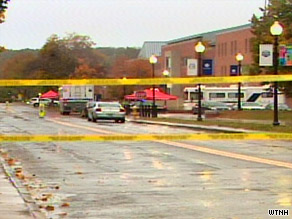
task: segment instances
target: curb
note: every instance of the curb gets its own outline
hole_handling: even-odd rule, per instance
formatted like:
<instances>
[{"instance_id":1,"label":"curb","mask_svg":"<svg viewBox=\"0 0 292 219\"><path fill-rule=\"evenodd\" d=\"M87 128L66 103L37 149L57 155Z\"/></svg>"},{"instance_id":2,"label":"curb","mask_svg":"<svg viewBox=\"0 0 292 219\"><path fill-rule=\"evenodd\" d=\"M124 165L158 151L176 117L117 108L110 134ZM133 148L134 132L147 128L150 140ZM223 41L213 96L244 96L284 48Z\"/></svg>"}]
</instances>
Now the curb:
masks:
<instances>
[{"instance_id":1,"label":"curb","mask_svg":"<svg viewBox=\"0 0 292 219\"><path fill-rule=\"evenodd\" d=\"M0 164L5 174L8 178L13 187L16 189L19 195L23 200L26 206L27 206L27 210L33 218L39 219L44 218L45 218L43 214L42 215L38 209L38 208L26 189L24 188L18 180L13 177L13 169L9 166L6 163L2 157L0 157Z\"/></svg>"},{"instance_id":2,"label":"curb","mask_svg":"<svg viewBox=\"0 0 292 219\"><path fill-rule=\"evenodd\" d=\"M151 121L143 120L127 119L128 122L140 123L145 124L160 125L167 126L184 128L200 130L217 132L234 133L255 133L256 131L247 130L243 129L238 129L225 127L211 126L196 125L186 124L175 123L163 122Z\"/></svg>"}]
</instances>

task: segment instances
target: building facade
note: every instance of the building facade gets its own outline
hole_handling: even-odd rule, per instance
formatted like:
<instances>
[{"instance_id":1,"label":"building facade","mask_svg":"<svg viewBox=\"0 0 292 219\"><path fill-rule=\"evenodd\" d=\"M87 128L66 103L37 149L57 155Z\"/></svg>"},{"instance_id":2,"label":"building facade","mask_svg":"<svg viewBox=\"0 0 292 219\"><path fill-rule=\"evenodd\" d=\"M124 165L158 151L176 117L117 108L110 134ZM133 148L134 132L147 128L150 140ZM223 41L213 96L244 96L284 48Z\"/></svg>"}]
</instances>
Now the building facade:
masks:
<instances>
[{"instance_id":1,"label":"building facade","mask_svg":"<svg viewBox=\"0 0 292 219\"><path fill-rule=\"evenodd\" d=\"M252 63L251 40L253 36L251 32L251 24L247 24L241 26L203 33L168 41L168 43L162 47L161 57L158 59L163 63L160 63L159 69L156 69L156 76L161 77L164 70L168 70L171 77L194 77L198 76L198 71L197 67L198 55L195 51L195 46L200 40L206 46L206 50L202 55L202 76L208 76L212 77L217 76L229 76L231 72L238 64L235 58L236 54L239 52L243 53L244 59L242 63L243 69L242 73L245 74L248 70L248 66ZM173 85L170 89L170 93L180 97L180 105L182 104L184 97L184 85Z\"/></svg>"}]
</instances>

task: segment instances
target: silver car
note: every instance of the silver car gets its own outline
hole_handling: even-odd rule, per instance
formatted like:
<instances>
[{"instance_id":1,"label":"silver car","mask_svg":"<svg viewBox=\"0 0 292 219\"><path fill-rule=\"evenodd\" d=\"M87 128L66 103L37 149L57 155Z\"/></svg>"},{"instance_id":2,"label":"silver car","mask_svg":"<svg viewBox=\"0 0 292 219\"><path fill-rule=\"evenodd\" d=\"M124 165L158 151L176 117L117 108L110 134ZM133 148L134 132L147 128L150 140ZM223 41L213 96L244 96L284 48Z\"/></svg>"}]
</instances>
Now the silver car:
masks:
<instances>
[{"instance_id":1,"label":"silver car","mask_svg":"<svg viewBox=\"0 0 292 219\"><path fill-rule=\"evenodd\" d=\"M97 102L93 101L88 103L88 121L92 121L95 122L98 120L114 120L115 122L119 122L124 123L125 121L125 109L117 102Z\"/></svg>"}]
</instances>

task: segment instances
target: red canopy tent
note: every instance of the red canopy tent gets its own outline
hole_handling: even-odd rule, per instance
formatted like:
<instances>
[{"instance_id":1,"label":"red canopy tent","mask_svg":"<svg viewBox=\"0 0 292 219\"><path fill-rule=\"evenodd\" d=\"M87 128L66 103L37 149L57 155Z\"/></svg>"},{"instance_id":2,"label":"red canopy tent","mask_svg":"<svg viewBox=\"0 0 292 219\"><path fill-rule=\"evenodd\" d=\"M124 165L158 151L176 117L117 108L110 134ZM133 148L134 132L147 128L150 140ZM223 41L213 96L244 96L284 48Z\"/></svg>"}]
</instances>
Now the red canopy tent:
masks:
<instances>
[{"instance_id":1,"label":"red canopy tent","mask_svg":"<svg viewBox=\"0 0 292 219\"><path fill-rule=\"evenodd\" d=\"M137 91L130 95L126 95L125 98L127 100L139 100L143 99L148 100L153 100L153 90L151 87L150 89L146 89L142 91ZM155 88L155 100L176 100L179 98L176 96L167 94L167 93L162 92L159 88Z\"/></svg>"},{"instance_id":2,"label":"red canopy tent","mask_svg":"<svg viewBox=\"0 0 292 219\"><path fill-rule=\"evenodd\" d=\"M42 95L41 94L41 98L58 99L57 98L59 97L58 93L52 90L51 90L47 92Z\"/></svg>"}]
</instances>

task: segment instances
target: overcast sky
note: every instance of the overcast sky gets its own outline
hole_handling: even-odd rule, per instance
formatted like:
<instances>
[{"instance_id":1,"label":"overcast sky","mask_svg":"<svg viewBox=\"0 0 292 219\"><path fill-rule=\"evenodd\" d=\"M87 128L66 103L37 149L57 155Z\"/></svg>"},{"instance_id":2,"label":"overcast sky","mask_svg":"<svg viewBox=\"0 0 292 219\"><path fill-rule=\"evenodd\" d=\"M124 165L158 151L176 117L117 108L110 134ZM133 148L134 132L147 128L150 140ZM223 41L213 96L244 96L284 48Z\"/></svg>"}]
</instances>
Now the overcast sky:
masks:
<instances>
[{"instance_id":1,"label":"overcast sky","mask_svg":"<svg viewBox=\"0 0 292 219\"><path fill-rule=\"evenodd\" d=\"M67 33L75 32L79 34L89 35L96 44L97 47L105 46L118 47L141 47L144 41L165 41L199 33L236 26L248 23L253 13L259 14L259 7L264 7L265 0L11 0L9 7L6 22L0 25L0 45L4 46L9 49L38 48L42 47L50 35L55 34L63 36Z\"/></svg>"}]
</instances>

